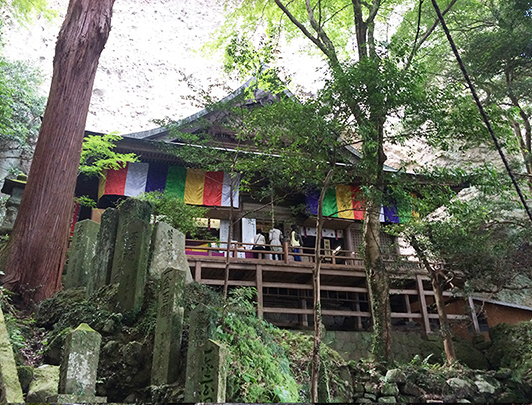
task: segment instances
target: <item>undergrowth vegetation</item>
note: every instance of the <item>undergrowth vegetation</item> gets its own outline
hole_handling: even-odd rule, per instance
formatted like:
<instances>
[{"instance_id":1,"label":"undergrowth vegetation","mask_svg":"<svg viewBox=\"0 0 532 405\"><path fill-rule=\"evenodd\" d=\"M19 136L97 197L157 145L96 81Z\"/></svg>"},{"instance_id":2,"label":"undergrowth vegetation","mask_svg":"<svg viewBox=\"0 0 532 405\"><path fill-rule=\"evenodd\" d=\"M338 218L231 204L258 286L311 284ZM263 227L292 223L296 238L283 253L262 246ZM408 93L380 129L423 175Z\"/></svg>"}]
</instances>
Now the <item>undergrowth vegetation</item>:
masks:
<instances>
[{"instance_id":1,"label":"undergrowth vegetation","mask_svg":"<svg viewBox=\"0 0 532 405\"><path fill-rule=\"evenodd\" d=\"M7 330L16 355L17 364L36 367L43 363L59 365L61 357L61 349L68 331L85 322L102 334L102 346L98 371L97 394L109 397L112 402L122 402L132 394L139 402L183 402L190 317L193 309L202 303L217 315L211 338L228 348L226 401L244 403L309 402L313 338L310 334L280 329L258 317L256 313L256 291L252 288L233 289L227 299L210 287L193 283L186 286L183 339L179 361L180 369L177 383L153 388L150 383L151 362L157 315L157 282L151 280L146 286L144 306L140 312L120 314L116 309L116 286L106 286L87 299L84 288L66 290L43 302L37 314L20 313L9 301L8 295L0 288L0 299L5 316ZM448 382L454 379L466 379L471 385L475 381L492 386L500 397L515 400L526 398L532 391L513 380L511 369L516 369L524 379L529 378L530 352L530 324L492 328L493 345L488 351L491 364L509 369L507 378L498 371L485 371L480 379L478 370L471 370L464 366L448 367L433 362L430 356L424 359L417 355L409 364L396 365L402 378L390 379L383 365L363 360L347 363L337 352L322 343L319 385L319 402L349 402L375 393L363 391L374 386L375 392L397 391L396 385L417 387L411 395L459 398ZM515 343L513 348L508 348L503 339Z\"/></svg>"},{"instance_id":2,"label":"undergrowth vegetation","mask_svg":"<svg viewBox=\"0 0 532 405\"><path fill-rule=\"evenodd\" d=\"M257 317L254 299L257 291L253 288L239 288L232 291L226 301L221 296L205 286L193 284L188 287L188 311L196 304L202 302L218 309L219 318L214 339L226 345L229 350L229 358L227 388L227 402L309 402L311 356L313 344L311 336L280 329ZM322 344L322 385L329 400L343 396L348 378L343 373L347 372L346 363L339 354Z\"/></svg>"}]
</instances>

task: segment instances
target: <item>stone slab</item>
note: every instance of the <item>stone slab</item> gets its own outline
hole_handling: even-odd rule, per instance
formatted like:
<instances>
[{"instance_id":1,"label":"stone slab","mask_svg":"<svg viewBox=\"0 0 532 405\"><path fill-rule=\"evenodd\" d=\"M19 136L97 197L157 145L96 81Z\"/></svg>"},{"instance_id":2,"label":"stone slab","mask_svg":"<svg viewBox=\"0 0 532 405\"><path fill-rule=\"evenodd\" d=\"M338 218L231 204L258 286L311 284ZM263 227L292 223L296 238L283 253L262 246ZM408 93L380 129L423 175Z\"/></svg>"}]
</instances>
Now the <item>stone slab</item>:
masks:
<instances>
[{"instance_id":1,"label":"stone slab","mask_svg":"<svg viewBox=\"0 0 532 405\"><path fill-rule=\"evenodd\" d=\"M122 261L123 253L123 245L127 240L131 232L130 228L132 223L140 221L145 223L149 223L151 218L152 207L149 203L133 199L129 199L120 205L118 212L118 222L116 234L116 241L111 273L109 280L110 285L111 284L119 283L123 265ZM148 257L146 251L146 260ZM150 238L148 238L148 246ZM151 237L151 232L149 236Z\"/></svg>"},{"instance_id":2,"label":"stone slab","mask_svg":"<svg viewBox=\"0 0 532 405\"><path fill-rule=\"evenodd\" d=\"M86 287L89 279L92 275L92 264L96 246L97 237L100 225L92 220L84 220L76 223L71 246L69 252L69 259L66 268L66 275L63 283L66 288Z\"/></svg>"},{"instance_id":3,"label":"stone slab","mask_svg":"<svg viewBox=\"0 0 532 405\"><path fill-rule=\"evenodd\" d=\"M151 383L154 385L173 384L177 379L180 367L180 354L182 334L183 329L184 299L186 277L185 272L169 267L162 273L159 291L157 320L156 324L152 366Z\"/></svg>"},{"instance_id":4,"label":"stone slab","mask_svg":"<svg viewBox=\"0 0 532 405\"><path fill-rule=\"evenodd\" d=\"M16 402L22 403L24 400L22 391L19 380L12 346L9 340L8 334L3 313L0 308L0 389L0 402Z\"/></svg>"},{"instance_id":5,"label":"stone slab","mask_svg":"<svg viewBox=\"0 0 532 405\"><path fill-rule=\"evenodd\" d=\"M197 347L196 354L191 363L187 364L187 372L185 390L185 402L218 403L225 403L226 395L227 362L228 351L226 347L217 343L212 340L210 340Z\"/></svg>"},{"instance_id":6,"label":"stone slab","mask_svg":"<svg viewBox=\"0 0 532 405\"><path fill-rule=\"evenodd\" d=\"M53 402L67 404L78 403L107 403L107 397L89 396L85 396L65 394L58 394L56 398L55 397Z\"/></svg>"},{"instance_id":7,"label":"stone slab","mask_svg":"<svg viewBox=\"0 0 532 405\"><path fill-rule=\"evenodd\" d=\"M117 232L119 215L118 210L113 208L109 208L104 211L101 217L100 227L97 238L96 247L97 254L94 255L93 264L93 274L88 283L87 288L87 297L104 286L110 284Z\"/></svg>"},{"instance_id":8,"label":"stone slab","mask_svg":"<svg viewBox=\"0 0 532 405\"><path fill-rule=\"evenodd\" d=\"M176 269L186 271L187 279L187 284L193 281L189 265L186 257L185 248L185 235L181 232L167 224L163 222L159 222L155 224L152 236L149 259L149 277L155 279L160 279L162 274L168 266Z\"/></svg>"},{"instance_id":9,"label":"stone slab","mask_svg":"<svg viewBox=\"0 0 532 405\"><path fill-rule=\"evenodd\" d=\"M116 280L110 280L114 283L119 282L117 298L119 308L122 312L131 311L139 311L142 307L145 285L147 278L147 271L149 247L151 239L151 224L136 218L132 218L129 223L127 229L119 230L113 263L113 276Z\"/></svg>"}]
</instances>

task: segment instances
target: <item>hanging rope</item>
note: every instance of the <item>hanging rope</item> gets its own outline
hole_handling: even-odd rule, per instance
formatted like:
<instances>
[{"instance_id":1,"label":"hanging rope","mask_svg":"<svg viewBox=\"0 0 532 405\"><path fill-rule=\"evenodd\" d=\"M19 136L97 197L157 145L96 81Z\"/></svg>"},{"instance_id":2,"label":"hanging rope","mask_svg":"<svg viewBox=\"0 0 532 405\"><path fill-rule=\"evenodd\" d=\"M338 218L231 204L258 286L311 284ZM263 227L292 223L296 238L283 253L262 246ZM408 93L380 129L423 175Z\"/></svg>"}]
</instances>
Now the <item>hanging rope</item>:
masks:
<instances>
[{"instance_id":1,"label":"hanging rope","mask_svg":"<svg viewBox=\"0 0 532 405\"><path fill-rule=\"evenodd\" d=\"M486 126L500 155L505 167L520 198L524 208L532 223L532 215L526 201L514 176L498 140L492 128L486 113L482 105L461 58L440 10L437 4L436 0L431 0L443 29L452 48L454 54L466 81L469 87L475 101Z\"/></svg>"}]
</instances>

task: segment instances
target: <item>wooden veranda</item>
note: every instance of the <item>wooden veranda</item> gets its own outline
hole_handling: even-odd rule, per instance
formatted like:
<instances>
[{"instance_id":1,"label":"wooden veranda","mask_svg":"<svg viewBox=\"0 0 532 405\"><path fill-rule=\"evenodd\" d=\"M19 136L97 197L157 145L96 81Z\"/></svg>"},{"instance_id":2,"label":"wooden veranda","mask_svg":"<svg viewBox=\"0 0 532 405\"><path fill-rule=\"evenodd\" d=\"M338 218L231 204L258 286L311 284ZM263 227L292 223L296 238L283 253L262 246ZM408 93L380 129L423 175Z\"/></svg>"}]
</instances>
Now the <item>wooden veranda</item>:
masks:
<instances>
[{"instance_id":1,"label":"wooden veranda","mask_svg":"<svg viewBox=\"0 0 532 405\"><path fill-rule=\"evenodd\" d=\"M294 253L285 243L281 260L272 260L271 252L253 251L250 244L235 242L229 248L229 287L247 286L257 288L258 315L278 326L296 329L312 328L313 318L312 278L314 249L305 247L301 253ZM363 261L356 253L351 251L322 249L321 289L323 321L327 329L362 331L371 329L371 316L368 300L368 292ZM438 329L439 323L429 276L416 262L396 260L388 263L390 270L390 298L392 313L392 323L395 330L416 330L429 335ZM195 282L220 288L224 285L227 245L208 246L208 241L187 240L186 247L188 260ZM452 306L470 309L469 313L449 313L448 317L451 321L478 331L478 325L472 300L464 296L456 296L446 290L444 297L449 304L460 300L466 305ZM297 255L302 261L294 260Z\"/></svg>"}]
</instances>

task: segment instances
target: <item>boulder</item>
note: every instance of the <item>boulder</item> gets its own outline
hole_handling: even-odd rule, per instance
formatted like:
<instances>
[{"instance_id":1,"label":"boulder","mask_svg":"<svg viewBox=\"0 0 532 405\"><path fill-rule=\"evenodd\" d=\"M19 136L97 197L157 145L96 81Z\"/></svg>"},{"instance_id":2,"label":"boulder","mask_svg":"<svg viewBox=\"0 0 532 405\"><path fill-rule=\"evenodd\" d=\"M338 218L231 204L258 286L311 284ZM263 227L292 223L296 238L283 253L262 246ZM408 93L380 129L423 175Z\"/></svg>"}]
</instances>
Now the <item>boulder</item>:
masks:
<instances>
[{"instance_id":1,"label":"boulder","mask_svg":"<svg viewBox=\"0 0 532 405\"><path fill-rule=\"evenodd\" d=\"M26 398L26 402L37 403L47 403L54 402L58 394L59 376L59 366L48 365L44 365L34 369L34 377L29 386L29 390Z\"/></svg>"}]
</instances>

